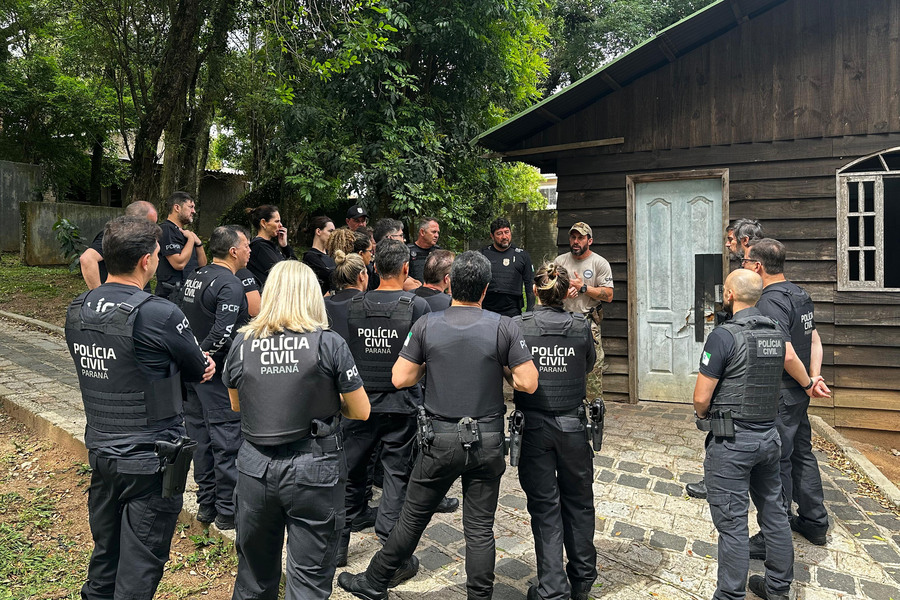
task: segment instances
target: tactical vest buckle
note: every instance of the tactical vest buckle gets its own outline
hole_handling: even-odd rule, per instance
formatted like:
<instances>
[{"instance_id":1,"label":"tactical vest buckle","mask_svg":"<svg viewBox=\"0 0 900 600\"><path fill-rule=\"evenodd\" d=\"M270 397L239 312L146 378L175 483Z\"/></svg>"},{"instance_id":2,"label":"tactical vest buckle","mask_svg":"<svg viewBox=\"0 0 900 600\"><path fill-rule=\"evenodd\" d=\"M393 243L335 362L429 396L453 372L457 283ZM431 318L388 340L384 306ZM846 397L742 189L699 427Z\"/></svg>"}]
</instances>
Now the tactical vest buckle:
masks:
<instances>
[{"instance_id":1,"label":"tactical vest buckle","mask_svg":"<svg viewBox=\"0 0 900 600\"><path fill-rule=\"evenodd\" d=\"M136 308L132 305L126 302L123 302L118 305L118 309L121 310L127 314L131 314L135 309Z\"/></svg>"}]
</instances>

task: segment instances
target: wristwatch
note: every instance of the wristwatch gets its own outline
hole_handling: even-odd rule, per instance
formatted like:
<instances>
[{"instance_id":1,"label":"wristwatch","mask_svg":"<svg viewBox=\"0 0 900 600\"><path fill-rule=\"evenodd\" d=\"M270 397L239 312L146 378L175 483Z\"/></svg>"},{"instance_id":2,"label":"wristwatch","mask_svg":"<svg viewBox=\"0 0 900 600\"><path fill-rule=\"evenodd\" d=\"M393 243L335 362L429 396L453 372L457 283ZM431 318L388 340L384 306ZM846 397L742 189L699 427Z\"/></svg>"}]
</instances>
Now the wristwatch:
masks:
<instances>
[{"instance_id":1,"label":"wristwatch","mask_svg":"<svg viewBox=\"0 0 900 600\"><path fill-rule=\"evenodd\" d=\"M808 383L809 384L802 388L806 391L807 391L812 388L812 387L814 384L812 377Z\"/></svg>"},{"instance_id":2,"label":"wristwatch","mask_svg":"<svg viewBox=\"0 0 900 600\"><path fill-rule=\"evenodd\" d=\"M585 284L583 284L579 290L579 291L581 294L585 294L587 291L587 285Z\"/></svg>"}]
</instances>

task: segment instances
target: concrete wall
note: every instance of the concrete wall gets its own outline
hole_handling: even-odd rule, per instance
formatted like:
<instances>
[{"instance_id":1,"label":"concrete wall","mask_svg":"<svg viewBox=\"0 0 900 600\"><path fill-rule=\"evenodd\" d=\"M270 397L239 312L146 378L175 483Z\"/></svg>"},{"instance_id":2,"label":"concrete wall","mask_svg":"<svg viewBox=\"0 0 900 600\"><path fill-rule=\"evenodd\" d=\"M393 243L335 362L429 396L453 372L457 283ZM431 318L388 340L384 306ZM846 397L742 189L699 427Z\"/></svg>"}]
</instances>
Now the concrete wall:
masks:
<instances>
[{"instance_id":1,"label":"concrete wall","mask_svg":"<svg viewBox=\"0 0 900 600\"><path fill-rule=\"evenodd\" d=\"M222 214L229 208L244 194L249 190L249 184L240 177L229 174L223 174L207 172L202 179L196 203L198 215L195 221L195 230L203 239L207 239L212 232Z\"/></svg>"},{"instance_id":2,"label":"concrete wall","mask_svg":"<svg viewBox=\"0 0 900 600\"><path fill-rule=\"evenodd\" d=\"M22 228L22 257L25 264L33 266L67 264L56 238L56 232L51 229L58 219L63 218L67 219L79 228L80 234L85 244L89 244L110 219L124 214L124 209L65 203L23 202L19 205Z\"/></svg>"},{"instance_id":3,"label":"concrete wall","mask_svg":"<svg viewBox=\"0 0 900 600\"><path fill-rule=\"evenodd\" d=\"M42 168L38 165L0 161L0 251L9 252L16 252L20 251L21 231L21 216L19 207L21 202L27 202L37 199L42 181Z\"/></svg>"}]
</instances>

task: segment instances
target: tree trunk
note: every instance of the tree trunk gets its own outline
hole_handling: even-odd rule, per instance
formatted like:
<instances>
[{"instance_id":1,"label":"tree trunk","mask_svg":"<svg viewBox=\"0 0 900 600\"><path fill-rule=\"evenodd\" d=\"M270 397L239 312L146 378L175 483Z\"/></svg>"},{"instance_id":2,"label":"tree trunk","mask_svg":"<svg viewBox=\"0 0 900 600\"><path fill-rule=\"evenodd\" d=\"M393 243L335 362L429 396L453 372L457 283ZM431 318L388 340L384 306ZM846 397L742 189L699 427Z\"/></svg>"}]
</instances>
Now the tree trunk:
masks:
<instances>
[{"instance_id":1,"label":"tree trunk","mask_svg":"<svg viewBox=\"0 0 900 600\"><path fill-rule=\"evenodd\" d=\"M91 163L90 180L88 194L88 199L91 205L101 205L101 178L102 162L104 151L102 142L98 140L94 144L92 150Z\"/></svg>"},{"instance_id":2,"label":"tree trunk","mask_svg":"<svg viewBox=\"0 0 900 600\"><path fill-rule=\"evenodd\" d=\"M169 32L166 50L158 67L154 72L151 86L152 94L150 102L145 108L136 139L132 164L132 182L129 201L146 200L158 203L158 186L156 182L156 151L158 142L173 112L184 98L196 67L196 55L194 51L199 33L201 13L200 6L202 0L179 0L172 16L172 26Z\"/></svg>"}]
</instances>

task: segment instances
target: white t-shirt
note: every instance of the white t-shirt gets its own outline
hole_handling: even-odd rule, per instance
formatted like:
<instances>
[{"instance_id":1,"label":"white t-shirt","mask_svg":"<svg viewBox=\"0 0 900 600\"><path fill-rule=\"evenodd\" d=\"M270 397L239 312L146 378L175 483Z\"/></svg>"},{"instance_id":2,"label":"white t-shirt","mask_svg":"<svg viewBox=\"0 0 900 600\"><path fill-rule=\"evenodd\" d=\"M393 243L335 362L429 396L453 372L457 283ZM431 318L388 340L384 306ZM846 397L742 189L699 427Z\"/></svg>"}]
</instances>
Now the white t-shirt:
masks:
<instances>
[{"instance_id":1,"label":"white t-shirt","mask_svg":"<svg viewBox=\"0 0 900 600\"><path fill-rule=\"evenodd\" d=\"M614 287L611 269L609 262L601 256L593 252L586 258L578 260L569 252L557 257L556 264L563 266L571 278L576 270L586 285L593 287ZM590 297L586 294L582 294L575 298L564 300L563 306L567 311L579 313L583 313L602 302Z\"/></svg>"}]
</instances>

